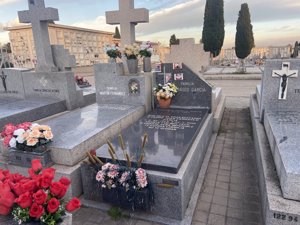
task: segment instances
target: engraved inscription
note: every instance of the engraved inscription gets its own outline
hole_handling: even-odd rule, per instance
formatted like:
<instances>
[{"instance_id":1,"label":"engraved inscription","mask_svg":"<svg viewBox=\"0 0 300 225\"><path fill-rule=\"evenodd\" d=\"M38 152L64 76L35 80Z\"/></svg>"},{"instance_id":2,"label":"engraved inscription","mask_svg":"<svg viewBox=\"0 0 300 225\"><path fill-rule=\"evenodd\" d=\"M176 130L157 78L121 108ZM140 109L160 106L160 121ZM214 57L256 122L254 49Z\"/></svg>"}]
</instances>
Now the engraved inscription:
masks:
<instances>
[{"instance_id":1,"label":"engraved inscription","mask_svg":"<svg viewBox=\"0 0 300 225\"><path fill-rule=\"evenodd\" d=\"M148 115L146 121L145 119L144 124L147 128L151 129L164 130L178 130L189 129L193 129L195 126L201 119L200 117L194 117L174 116L170 116L152 115Z\"/></svg>"},{"instance_id":2,"label":"engraved inscription","mask_svg":"<svg viewBox=\"0 0 300 225\"><path fill-rule=\"evenodd\" d=\"M282 220L290 222L298 222L298 217L296 216L289 216L285 214L278 213L274 213L273 216L274 218L278 220Z\"/></svg>"},{"instance_id":3,"label":"engraved inscription","mask_svg":"<svg viewBox=\"0 0 300 225\"><path fill-rule=\"evenodd\" d=\"M300 94L300 89L295 89L295 93L298 94Z\"/></svg>"},{"instance_id":4,"label":"engraved inscription","mask_svg":"<svg viewBox=\"0 0 300 225\"><path fill-rule=\"evenodd\" d=\"M57 89L34 89L33 88L34 92L47 93L58 93L61 91Z\"/></svg>"},{"instance_id":5,"label":"engraved inscription","mask_svg":"<svg viewBox=\"0 0 300 225\"><path fill-rule=\"evenodd\" d=\"M106 95L110 96L108 95L115 96L126 96L126 94L127 93L118 91L118 88L116 87L106 87L106 90L105 91L101 91L100 90L99 95Z\"/></svg>"}]
</instances>

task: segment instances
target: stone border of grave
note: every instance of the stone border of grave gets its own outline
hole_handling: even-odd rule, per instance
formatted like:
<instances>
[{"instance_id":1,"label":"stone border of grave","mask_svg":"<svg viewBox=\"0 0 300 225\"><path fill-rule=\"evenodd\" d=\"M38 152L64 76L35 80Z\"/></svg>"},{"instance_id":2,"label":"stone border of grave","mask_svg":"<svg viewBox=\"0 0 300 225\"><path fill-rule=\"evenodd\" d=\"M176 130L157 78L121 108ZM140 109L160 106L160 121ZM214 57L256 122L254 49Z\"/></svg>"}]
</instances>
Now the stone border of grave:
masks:
<instances>
[{"instance_id":1,"label":"stone border of grave","mask_svg":"<svg viewBox=\"0 0 300 225\"><path fill-rule=\"evenodd\" d=\"M265 130L263 126L259 121L259 103L256 94L250 96L250 106L251 116L253 131L254 140L256 152L256 158L258 169L260 191L261 195L262 201L263 216L265 224L270 225L295 225L300 223L296 222L300 220L300 202L283 198L282 193L273 158L270 146Z\"/></svg>"}]
</instances>

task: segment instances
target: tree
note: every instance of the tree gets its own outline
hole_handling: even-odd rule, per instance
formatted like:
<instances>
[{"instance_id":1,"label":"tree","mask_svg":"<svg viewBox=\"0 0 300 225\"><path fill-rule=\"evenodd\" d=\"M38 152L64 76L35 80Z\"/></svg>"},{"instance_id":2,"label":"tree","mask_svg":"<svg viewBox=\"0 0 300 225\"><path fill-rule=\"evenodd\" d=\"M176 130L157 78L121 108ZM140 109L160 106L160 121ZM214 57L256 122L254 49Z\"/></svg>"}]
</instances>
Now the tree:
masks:
<instances>
[{"instance_id":1,"label":"tree","mask_svg":"<svg viewBox=\"0 0 300 225\"><path fill-rule=\"evenodd\" d=\"M176 36L177 35L173 34L170 39L170 43L169 44L171 48L171 45L179 45L180 40L176 38Z\"/></svg>"},{"instance_id":2,"label":"tree","mask_svg":"<svg viewBox=\"0 0 300 225\"><path fill-rule=\"evenodd\" d=\"M116 25L115 29L115 33L113 37L113 38L117 39L121 39L121 35L120 34L119 29Z\"/></svg>"},{"instance_id":3,"label":"tree","mask_svg":"<svg viewBox=\"0 0 300 225\"><path fill-rule=\"evenodd\" d=\"M224 24L224 1L222 0L206 0L205 13L204 18L204 22L202 34L202 41L204 45L204 50L211 53L212 56L214 57L218 56L220 52L223 45L225 33Z\"/></svg>"},{"instance_id":4,"label":"tree","mask_svg":"<svg viewBox=\"0 0 300 225\"><path fill-rule=\"evenodd\" d=\"M245 3L241 5L241 10L239 11L239 15L236 28L235 47L236 56L243 61L251 52L251 51L254 46L254 38L252 29L253 27L251 23L250 13L249 10L248 5L249 4Z\"/></svg>"},{"instance_id":5,"label":"tree","mask_svg":"<svg viewBox=\"0 0 300 225\"><path fill-rule=\"evenodd\" d=\"M297 40L295 43L294 49L292 54L292 58L297 58L299 54L298 55L299 48L299 44Z\"/></svg>"}]
</instances>

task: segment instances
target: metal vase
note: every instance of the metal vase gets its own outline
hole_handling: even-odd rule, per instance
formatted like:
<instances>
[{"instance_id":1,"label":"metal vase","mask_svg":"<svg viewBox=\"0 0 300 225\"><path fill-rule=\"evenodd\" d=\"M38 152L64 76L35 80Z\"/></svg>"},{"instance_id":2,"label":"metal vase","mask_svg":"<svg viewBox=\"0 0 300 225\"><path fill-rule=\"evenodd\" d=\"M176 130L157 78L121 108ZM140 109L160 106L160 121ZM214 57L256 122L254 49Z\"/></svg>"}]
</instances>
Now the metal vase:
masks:
<instances>
[{"instance_id":1,"label":"metal vase","mask_svg":"<svg viewBox=\"0 0 300 225\"><path fill-rule=\"evenodd\" d=\"M151 57L144 57L143 60L143 71L146 72L151 72L152 70L151 61Z\"/></svg>"}]
</instances>

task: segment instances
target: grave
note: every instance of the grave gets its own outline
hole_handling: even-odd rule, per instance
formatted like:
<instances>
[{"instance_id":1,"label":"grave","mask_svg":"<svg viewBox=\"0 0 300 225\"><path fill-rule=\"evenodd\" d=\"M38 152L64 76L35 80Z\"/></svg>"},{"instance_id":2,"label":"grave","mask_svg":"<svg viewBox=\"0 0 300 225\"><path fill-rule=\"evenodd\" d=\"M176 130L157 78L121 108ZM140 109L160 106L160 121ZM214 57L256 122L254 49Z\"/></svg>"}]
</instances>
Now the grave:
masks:
<instances>
[{"instance_id":1,"label":"grave","mask_svg":"<svg viewBox=\"0 0 300 225\"><path fill-rule=\"evenodd\" d=\"M209 66L210 62L210 54L209 52L205 52L203 48L203 44L195 44L195 39L193 38L186 38L184 39L180 39L179 45L171 45L170 53L165 56L166 57L165 61L166 63L181 62L188 66L192 71L200 76L205 70L205 68Z\"/></svg>"},{"instance_id":2,"label":"grave","mask_svg":"<svg viewBox=\"0 0 300 225\"><path fill-rule=\"evenodd\" d=\"M157 107L138 120L127 128L122 130L123 137L126 149L130 154L133 164L137 162L141 148L140 144L144 134L148 133L148 142L145 148L145 158L142 167L146 169L153 187L155 202L150 212L146 212L148 220L159 221L165 224L178 224L185 218L187 209L194 187L196 181L213 132L213 117L211 112L212 106L212 87L201 79L186 66L183 64L181 69L173 68L173 64L162 64L162 70L165 73L159 72L153 78L154 86L162 82L163 84L168 76L170 82L174 81L179 88L179 92L169 109L161 109ZM83 175L84 190L99 190L85 193L87 199L83 199L84 204L89 206L102 205L99 194L100 188L95 183L95 178L84 163L83 168L83 174L91 174L91 176ZM108 146L105 144L96 150L97 156L104 161L109 161L111 158L107 150ZM120 156L119 159L123 158L116 134L113 138L110 139L116 149L116 154ZM179 79L175 78L178 73L184 74ZM116 83L114 77L108 82ZM89 200L98 200L97 203Z\"/></svg>"},{"instance_id":3,"label":"grave","mask_svg":"<svg viewBox=\"0 0 300 225\"><path fill-rule=\"evenodd\" d=\"M256 89L256 95L251 96L251 114L254 134L254 138L256 146L258 166L260 171L260 187L263 198L263 207L266 224L297 224L300 213L300 168L298 164L300 159L299 148L300 143L299 139L300 109L299 105L300 103L300 79L298 74L300 69L300 61L296 59L292 60L268 60L265 66L265 70L262 82Z\"/></svg>"}]
</instances>

